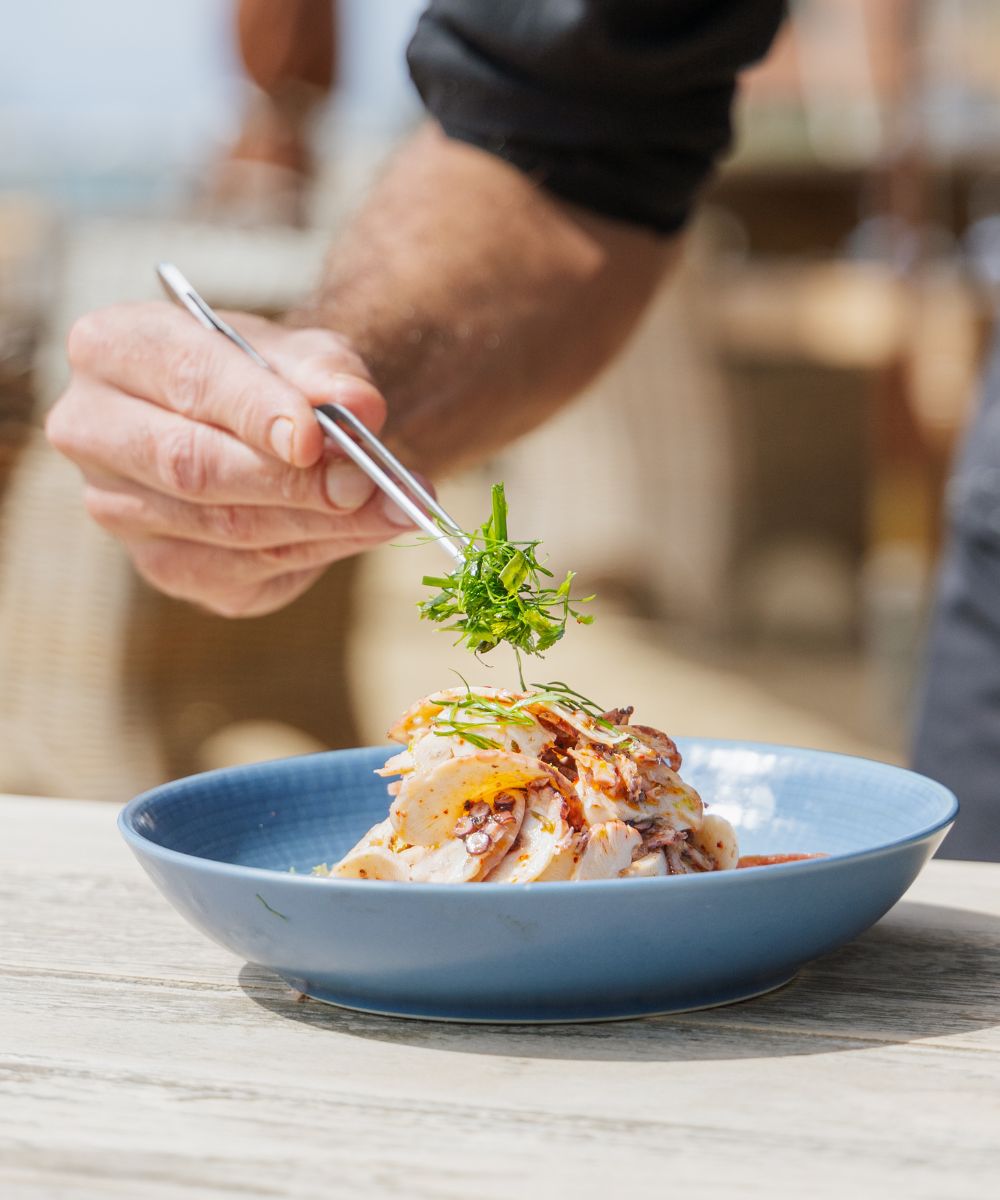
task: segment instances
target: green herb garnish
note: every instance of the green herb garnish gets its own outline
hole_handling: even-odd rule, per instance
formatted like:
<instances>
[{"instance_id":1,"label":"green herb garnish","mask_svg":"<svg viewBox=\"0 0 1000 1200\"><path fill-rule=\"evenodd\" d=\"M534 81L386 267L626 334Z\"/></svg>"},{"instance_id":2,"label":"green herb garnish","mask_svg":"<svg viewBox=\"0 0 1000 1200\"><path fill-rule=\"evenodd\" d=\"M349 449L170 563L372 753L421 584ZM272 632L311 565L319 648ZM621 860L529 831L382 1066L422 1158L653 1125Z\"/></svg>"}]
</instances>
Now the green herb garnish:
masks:
<instances>
[{"instance_id":1,"label":"green herb garnish","mask_svg":"<svg viewBox=\"0 0 1000 1200\"><path fill-rule=\"evenodd\" d=\"M467 690L465 695L447 703L439 714L434 717L431 724L432 731L440 737L459 736L480 749L498 749L501 745L480 730L506 725L531 726L535 722L529 709L532 704L545 703L571 713L583 712L600 727L617 735L617 741L623 743L631 741L630 734L619 731L601 715L605 711L595 702L575 691L560 680L533 686L528 696L506 705L490 697L475 694L463 678Z\"/></svg>"},{"instance_id":2,"label":"green herb garnish","mask_svg":"<svg viewBox=\"0 0 1000 1200\"><path fill-rule=\"evenodd\" d=\"M259 902L273 915L287 922L289 919L286 915L273 908L263 897L260 893L254 893Z\"/></svg>"},{"instance_id":3,"label":"green herb garnish","mask_svg":"<svg viewBox=\"0 0 1000 1200\"><path fill-rule=\"evenodd\" d=\"M478 730L505 725L533 726L534 718L525 710L522 701L512 705L504 705L488 697L475 694L466 683L467 691L465 696L453 701L449 701L444 709L432 719L432 731L440 737L458 736L480 749L499 749L499 743Z\"/></svg>"},{"instance_id":4,"label":"green herb garnish","mask_svg":"<svg viewBox=\"0 0 1000 1200\"><path fill-rule=\"evenodd\" d=\"M445 630L458 632L457 644L465 644L478 655L486 653L505 641L518 652L540 656L562 637L570 616L581 624L590 624L594 617L580 613L573 605L591 601L592 595L578 600L570 596L574 573L570 571L558 586L547 586L545 579L554 579L553 573L540 563L537 556L539 541L515 542L508 538L507 519L508 508L502 482L492 487L492 510L489 520L476 532L464 535L466 542L463 561L447 576L424 576L423 585L437 589L437 594L420 604L421 617L444 624Z\"/></svg>"},{"instance_id":5,"label":"green herb garnish","mask_svg":"<svg viewBox=\"0 0 1000 1200\"><path fill-rule=\"evenodd\" d=\"M569 711L581 711L593 719L595 723L607 730L614 731L615 726L603 718L603 713L607 710L561 681L556 680L545 684L532 684L534 690L527 702L540 701L557 705Z\"/></svg>"}]
</instances>

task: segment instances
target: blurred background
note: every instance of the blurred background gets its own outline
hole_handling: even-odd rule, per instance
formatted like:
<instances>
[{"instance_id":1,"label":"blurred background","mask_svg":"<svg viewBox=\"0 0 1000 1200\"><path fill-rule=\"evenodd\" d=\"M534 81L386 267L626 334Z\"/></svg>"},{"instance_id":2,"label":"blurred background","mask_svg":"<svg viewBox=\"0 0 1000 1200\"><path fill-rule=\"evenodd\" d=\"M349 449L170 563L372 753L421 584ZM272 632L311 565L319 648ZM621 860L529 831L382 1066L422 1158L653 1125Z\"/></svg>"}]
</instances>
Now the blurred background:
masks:
<instances>
[{"instance_id":1,"label":"blurred background","mask_svg":"<svg viewBox=\"0 0 1000 1200\"><path fill-rule=\"evenodd\" d=\"M473 473L441 484L445 505L469 525L485 519L490 481L506 480L514 536L542 537L556 569L578 569L584 591L597 590L594 627L572 631L538 669L610 704L635 703L645 721L671 731L793 742L905 761L907 725L936 556L947 468L969 413L1000 288L1000 12L993 0L801 0L771 58L747 77L740 104L738 149L705 195L681 271L664 289L626 355L557 420ZM0 790L122 799L162 778L227 763L379 739L392 717L418 694L453 683L452 667L478 682L513 683L513 663L479 666L416 617L421 574L440 565L428 547L390 548L331 570L321 585L280 615L229 623L159 597L135 578L113 541L85 519L77 474L45 445L40 423L66 381L63 338L76 315L106 303L157 296L152 264L172 258L213 303L275 315L304 295L318 276L324 250L389 152L421 118L402 59L420 0L286 0L261 36L261 1L175 0L169 5L41 0L10 10L0 51Z\"/></svg>"}]
</instances>

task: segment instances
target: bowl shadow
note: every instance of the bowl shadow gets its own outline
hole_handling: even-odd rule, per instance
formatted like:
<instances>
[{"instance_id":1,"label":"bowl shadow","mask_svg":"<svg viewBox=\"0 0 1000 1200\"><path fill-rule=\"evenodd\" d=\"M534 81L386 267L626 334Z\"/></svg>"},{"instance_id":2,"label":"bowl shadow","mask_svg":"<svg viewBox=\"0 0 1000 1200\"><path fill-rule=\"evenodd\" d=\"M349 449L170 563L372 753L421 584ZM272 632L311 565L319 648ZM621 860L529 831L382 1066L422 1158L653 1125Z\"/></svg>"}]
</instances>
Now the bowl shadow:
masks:
<instances>
[{"instance_id":1,"label":"bowl shadow","mask_svg":"<svg viewBox=\"0 0 1000 1200\"><path fill-rule=\"evenodd\" d=\"M239 984L249 999L275 1016L351 1037L458 1053L544 1059L627 1061L683 1061L767 1058L882 1048L891 1045L985 1031L1000 1025L1000 917L951 907L902 901L878 924L851 944L810 964L786 987L758 998L718 1008L633 1020L565 1025L493 1025L409 1020L365 1014L302 998L266 968L247 963L240 972Z\"/></svg>"}]
</instances>

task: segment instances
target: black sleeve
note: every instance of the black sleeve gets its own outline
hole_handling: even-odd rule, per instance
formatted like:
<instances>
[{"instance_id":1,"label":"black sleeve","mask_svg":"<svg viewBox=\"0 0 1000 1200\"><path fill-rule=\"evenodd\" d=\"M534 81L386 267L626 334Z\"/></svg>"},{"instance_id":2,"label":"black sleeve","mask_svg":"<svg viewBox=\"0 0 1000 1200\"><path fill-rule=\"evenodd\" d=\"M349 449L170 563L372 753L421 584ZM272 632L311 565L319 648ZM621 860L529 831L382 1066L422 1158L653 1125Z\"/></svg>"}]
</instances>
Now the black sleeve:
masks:
<instances>
[{"instance_id":1,"label":"black sleeve","mask_svg":"<svg viewBox=\"0 0 1000 1200\"><path fill-rule=\"evenodd\" d=\"M449 135L505 158L566 199L606 215L671 233L683 224L697 190L730 142L732 104L737 73L765 53L784 15L784 0L431 0L407 52L411 74L429 112Z\"/></svg>"}]
</instances>

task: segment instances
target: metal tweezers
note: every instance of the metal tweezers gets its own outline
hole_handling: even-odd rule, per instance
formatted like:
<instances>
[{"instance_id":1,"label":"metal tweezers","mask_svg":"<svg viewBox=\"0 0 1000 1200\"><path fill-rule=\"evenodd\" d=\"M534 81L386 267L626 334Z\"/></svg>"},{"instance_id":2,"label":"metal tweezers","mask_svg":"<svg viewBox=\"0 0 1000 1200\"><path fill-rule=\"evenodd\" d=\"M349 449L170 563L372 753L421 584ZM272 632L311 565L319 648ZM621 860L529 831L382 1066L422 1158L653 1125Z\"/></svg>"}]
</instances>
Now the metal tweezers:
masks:
<instances>
[{"instance_id":1,"label":"metal tweezers","mask_svg":"<svg viewBox=\"0 0 1000 1200\"><path fill-rule=\"evenodd\" d=\"M456 561L462 561L467 540L460 527L412 473L346 408L336 403L314 406L315 416L325 434L421 528L437 542ZM176 266L166 262L157 264L156 272L168 296L185 309L201 324L224 335L259 366L271 372L273 368L238 332L218 315L196 291Z\"/></svg>"}]
</instances>

